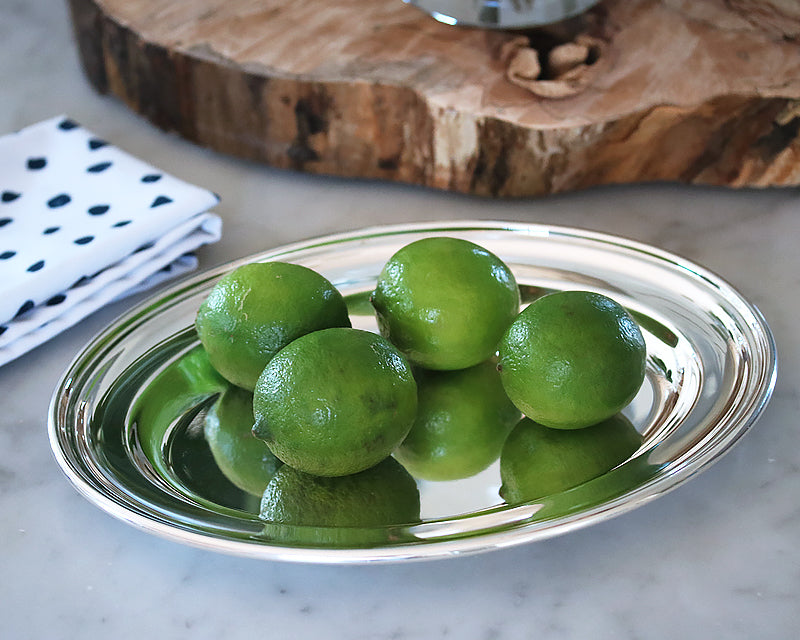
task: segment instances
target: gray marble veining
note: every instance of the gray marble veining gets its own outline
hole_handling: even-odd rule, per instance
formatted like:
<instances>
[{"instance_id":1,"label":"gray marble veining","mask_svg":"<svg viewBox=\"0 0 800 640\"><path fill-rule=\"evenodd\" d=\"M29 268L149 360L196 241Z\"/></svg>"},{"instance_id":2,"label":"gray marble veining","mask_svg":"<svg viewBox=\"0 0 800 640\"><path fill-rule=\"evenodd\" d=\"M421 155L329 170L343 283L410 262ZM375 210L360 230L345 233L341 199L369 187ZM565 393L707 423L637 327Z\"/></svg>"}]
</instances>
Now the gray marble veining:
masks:
<instances>
[{"instance_id":1,"label":"gray marble veining","mask_svg":"<svg viewBox=\"0 0 800 640\"><path fill-rule=\"evenodd\" d=\"M741 192L662 185L601 189L544 199L496 202L394 185L323 178L276 171L204 151L157 130L113 100L94 94L81 76L64 5L46 0L5 0L0 30L0 132L65 112L132 153L222 195L218 210L226 222L222 241L200 252L203 268L298 239L375 224L441 219L490 218L563 224L627 236L674 251L719 273L759 306L772 326L779 349L780 371L774 398L756 427L722 460L684 486L630 513L573 534L518 548L444 561L368 567L328 567L261 562L209 553L152 537L106 515L75 493L53 461L45 433L47 404L60 372L83 344L133 302L114 304L0 371L0 541L0 636L12 639L137 638L247 639L258 637L381 639L456 638L460 639L673 638L789 639L800 626L800 431L800 339L797 334L800 215L800 194L790 189Z\"/></svg>"}]
</instances>

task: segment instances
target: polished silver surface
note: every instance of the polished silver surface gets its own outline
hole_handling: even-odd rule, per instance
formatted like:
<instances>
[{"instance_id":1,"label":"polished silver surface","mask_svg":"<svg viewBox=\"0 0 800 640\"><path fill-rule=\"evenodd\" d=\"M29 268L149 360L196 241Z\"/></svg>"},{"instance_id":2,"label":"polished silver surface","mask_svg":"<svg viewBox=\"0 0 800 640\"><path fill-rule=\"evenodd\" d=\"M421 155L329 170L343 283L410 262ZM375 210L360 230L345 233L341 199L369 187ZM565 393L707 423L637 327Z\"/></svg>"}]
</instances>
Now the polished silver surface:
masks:
<instances>
[{"instance_id":1,"label":"polished silver surface","mask_svg":"<svg viewBox=\"0 0 800 640\"><path fill-rule=\"evenodd\" d=\"M438 21L448 24L501 29L520 29L554 23L577 15L596 4L599 0L403 0L407 3L416 6L429 14Z\"/></svg>"},{"instance_id":2,"label":"polished silver surface","mask_svg":"<svg viewBox=\"0 0 800 640\"><path fill-rule=\"evenodd\" d=\"M49 417L50 442L58 463L80 493L108 513L152 533L191 545L254 558L327 563L360 563L426 559L479 552L539 540L590 525L640 506L681 484L719 458L753 425L771 396L778 365L772 333L758 310L716 275L684 259L655 248L616 237L555 226L467 221L373 228L294 244L243 259L187 280L128 313L88 344L65 372L52 398ZM309 543L307 534L287 543L267 536L251 505L211 494L210 483L189 483L176 472L172 461L184 453L181 434L203 409L203 399L183 408L160 438L141 439L134 407L153 409L148 393L171 394L171 388L158 389L159 375L198 345L191 328L198 305L219 277L246 261L279 260L297 262L323 273L351 300L364 299L384 263L402 245L433 234L460 237L481 244L504 259L514 271L526 301L553 290L584 289L607 294L627 307L642 327L648 346L647 376L643 388L625 412L644 438L640 450L616 469L579 487L528 504L508 505L499 497L498 463L468 479L446 482L418 481L422 519L372 534L377 542L365 545ZM375 323L367 307L353 305L353 326L375 330Z\"/></svg>"}]
</instances>

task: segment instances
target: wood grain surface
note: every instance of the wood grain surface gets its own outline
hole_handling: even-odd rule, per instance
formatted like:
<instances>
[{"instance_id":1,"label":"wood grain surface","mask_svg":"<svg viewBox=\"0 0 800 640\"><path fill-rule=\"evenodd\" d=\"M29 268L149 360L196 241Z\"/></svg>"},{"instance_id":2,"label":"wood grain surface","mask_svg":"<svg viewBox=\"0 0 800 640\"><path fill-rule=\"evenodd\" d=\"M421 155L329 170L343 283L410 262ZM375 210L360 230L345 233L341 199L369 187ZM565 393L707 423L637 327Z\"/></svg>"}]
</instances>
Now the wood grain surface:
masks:
<instances>
[{"instance_id":1,"label":"wood grain surface","mask_svg":"<svg viewBox=\"0 0 800 640\"><path fill-rule=\"evenodd\" d=\"M607 0L573 21L521 33L446 26L399 0L171 0L70 0L76 40L87 77L98 92L113 94L161 128L218 151L280 167L331 175L385 179L489 196L530 196L567 191L595 185L649 181L677 181L738 187L800 184L800 4L792 0Z\"/></svg>"}]
</instances>

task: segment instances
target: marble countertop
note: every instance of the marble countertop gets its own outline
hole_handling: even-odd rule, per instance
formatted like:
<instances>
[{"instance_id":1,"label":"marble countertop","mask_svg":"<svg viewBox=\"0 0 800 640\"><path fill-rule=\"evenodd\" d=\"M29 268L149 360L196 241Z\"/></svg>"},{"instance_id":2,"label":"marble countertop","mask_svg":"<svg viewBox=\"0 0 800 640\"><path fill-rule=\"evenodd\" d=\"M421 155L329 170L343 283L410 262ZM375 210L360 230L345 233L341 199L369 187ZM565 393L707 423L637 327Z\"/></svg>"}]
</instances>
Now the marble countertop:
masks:
<instances>
[{"instance_id":1,"label":"marble countertop","mask_svg":"<svg viewBox=\"0 0 800 640\"><path fill-rule=\"evenodd\" d=\"M94 94L83 77L72 42L66 6L47 0L6 0L0 30L0 132L10 131L64 112L122 148L178 176L220 194L224 231L222 241L199 252L203 268L299 239L376 224L472 218L552 223L608 232L650 243L684 256L720 274L760 308L774 330L781 365L774 396L758 424L721 461L677 489L629 513L567 535L514 548L447 560L373 566L322 566L250 560L192 548L151 536L107 515L77 494L55 463L46 437L47 404L60 374L80 347L135 301L117 302L0 370L0 505L1 627L4 638L226 638L232 640L259 637L379 639L743 638L780 639L795 637L800 626L800 440L798 436L800 341L797 337L800 207L797 190L738 191L658 185L597 189L549 198L496 202L391 184L344 180L281 172L206 151L159 131L115 100Z\"/></svg>"}]
</instances>

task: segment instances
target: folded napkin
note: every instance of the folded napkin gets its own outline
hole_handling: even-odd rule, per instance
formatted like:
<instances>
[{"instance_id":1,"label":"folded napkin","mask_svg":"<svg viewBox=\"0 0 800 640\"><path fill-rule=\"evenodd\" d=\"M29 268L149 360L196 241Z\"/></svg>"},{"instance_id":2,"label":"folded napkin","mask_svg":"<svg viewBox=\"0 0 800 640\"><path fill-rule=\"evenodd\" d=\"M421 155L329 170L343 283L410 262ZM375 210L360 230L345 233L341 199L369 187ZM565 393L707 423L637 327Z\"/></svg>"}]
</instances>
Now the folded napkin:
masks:
<instances>
[{"instance_id":1,"label":"folded napkin","mask_svg":"<svg viewBox=\"0 0 800 640\"><path fill-rule=\"evenodd\" d=\"M221 233L221 219L209 211L219 200L212 192L186 183L118 149L62 115L0 138L0 365L5 364L71 326L109 302L156 285L197 267L197 259L190 253L202 245L218 241Z\"/></svg>"}]
</instances>

